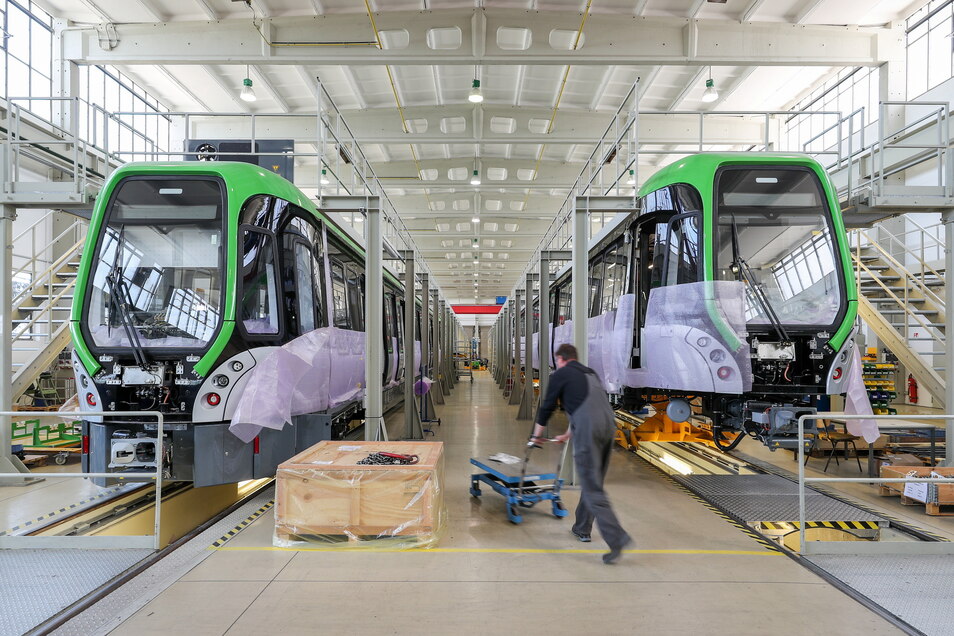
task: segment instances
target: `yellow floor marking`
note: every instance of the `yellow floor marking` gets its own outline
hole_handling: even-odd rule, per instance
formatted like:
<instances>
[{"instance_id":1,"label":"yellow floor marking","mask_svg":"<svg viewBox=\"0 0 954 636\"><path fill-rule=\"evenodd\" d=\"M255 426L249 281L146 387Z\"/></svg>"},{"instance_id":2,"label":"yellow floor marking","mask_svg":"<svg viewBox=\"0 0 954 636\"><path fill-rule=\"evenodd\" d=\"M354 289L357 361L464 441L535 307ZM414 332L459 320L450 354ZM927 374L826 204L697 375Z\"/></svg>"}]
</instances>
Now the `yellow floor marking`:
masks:
<instances>
[{"instance_id":1,"label":"yellow floor marking","mask_svg":"<svg viewBox=\"0 0 954 636\"><path fill-rule=\"evenodd\" d=\"M247 551L338 552L376 552L461 553L544 554L600 554L606 552L606 549L544 549L500 548L411 548L407 549L393 548L331 547L300 547L302 548L267 546L224 546L208 548L214 551ZM707 555L756 556L781 556L781 552L762 550L757 551L739 550L645 549L631 549L622 551L627 554L662 554Z\"/></svg>"}]
</instances>

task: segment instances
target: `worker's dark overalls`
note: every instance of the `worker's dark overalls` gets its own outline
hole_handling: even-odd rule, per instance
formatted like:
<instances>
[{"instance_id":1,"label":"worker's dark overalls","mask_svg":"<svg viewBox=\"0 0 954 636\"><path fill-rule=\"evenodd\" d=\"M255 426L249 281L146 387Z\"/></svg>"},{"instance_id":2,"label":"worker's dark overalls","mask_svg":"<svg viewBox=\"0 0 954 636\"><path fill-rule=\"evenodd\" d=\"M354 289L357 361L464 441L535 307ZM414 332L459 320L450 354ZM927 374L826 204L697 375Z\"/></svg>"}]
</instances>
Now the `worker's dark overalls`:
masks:
<instances>
[{"instance_id":1,"label":"worker's dark overalls","mask_svg":"<svg viewBox=\"0 0 954 636\"><path fill-rule=\"evenodd\" d=\"M593 371L589 370L583 374L587 381L587 395L583 403L569 417L572 432L573 452L581 494L573 530L575 534L590 534L595 519L602 537L611 549L622 546L629 538L621 526L611 507L603 486L609 463L616 428L614 414L598 377Z\"/></svg>"}]
</instances>

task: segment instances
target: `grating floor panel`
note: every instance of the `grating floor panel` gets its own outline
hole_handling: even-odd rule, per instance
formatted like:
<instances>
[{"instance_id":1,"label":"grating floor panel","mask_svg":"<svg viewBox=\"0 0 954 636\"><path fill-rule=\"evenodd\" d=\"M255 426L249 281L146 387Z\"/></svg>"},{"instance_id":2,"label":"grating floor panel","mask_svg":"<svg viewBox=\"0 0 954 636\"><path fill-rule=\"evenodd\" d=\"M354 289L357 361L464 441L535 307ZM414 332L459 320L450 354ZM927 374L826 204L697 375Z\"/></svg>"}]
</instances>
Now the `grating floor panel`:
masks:
<instances>
[{"instance_id":1,"label":"grating floor panel","mask_svg":"<svg viewBox=\"0 0 954 636\"><path fill-rule=\"evenodd\" d=\"M681 482L707 500L745 522L774 521L796 521L798 517L798 505L797 484L791 481L775 475L689 475L677 477ZM817 492L809 491L806 495L806 515L808 521L882 521L882 517L847 504Z\"/></svg>"},{"instance_id":2,"label":"grating floor panel","mask_svg":"<svg viewBox=\"0 0 954 636\"><path fill-rule=\"evenodd\" d=\"M950 584L954 577L954 556L900 556L896 555L874 556L812 556L806 558L870 599L929 636L945 636L954 632L954 607L951 603Z\"/></svg>"},{"instance_id":3,"label":"grating floor panel","mask_svg":"<svg viewBox=\"0 0 954 636\"><path fill-rule=\"evenodd\" d=\"M19 636L120 574L151 554L152 550L17 549L0 550L0 636Z\"/></svg>"},{"instance_id":4,"label":"grating floor panel","mask_svg":"<svg viewBox=\"0 0 954 636\"><path fill-rule=\"evenodd\" d=\"M105 634L112 630L204 559L213 553L209 548L214 542L265 504L274 496L274 486L265 488L245 504L211 526L183 545L52 632L56 636L89 636L95 634Z\"/></svg>"}]
</instances>

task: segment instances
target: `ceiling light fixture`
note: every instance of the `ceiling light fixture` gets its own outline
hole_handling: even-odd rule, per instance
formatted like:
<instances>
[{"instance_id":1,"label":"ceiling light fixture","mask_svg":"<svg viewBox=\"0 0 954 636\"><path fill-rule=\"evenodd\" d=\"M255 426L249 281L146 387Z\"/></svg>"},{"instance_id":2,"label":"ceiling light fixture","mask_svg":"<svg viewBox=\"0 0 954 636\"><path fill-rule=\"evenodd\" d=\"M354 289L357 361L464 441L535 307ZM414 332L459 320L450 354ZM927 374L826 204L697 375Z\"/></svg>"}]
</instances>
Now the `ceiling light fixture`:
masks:
<instances>
[{"instance_id":1,"label":"ceiling light fixture","mask_svg":"<svg viewBox=\"0 0 954 636\"><path fill-rule=\"evenodd\" d=\"M247 64L247 69L246 76L243 80L240 94L240 98L244 101L249 102L254 102L257 98L253 88L253 83L249 76L249 67Z\"/></svg>"},{"instance_id":2,"label":"ceiling light fixture","mask_svg":"<svg viewBox=\"0 0 954 636\"><path fill-rule=\"evenodd\" d=\"M323 185L330 185L330 181L327 177L327 173L326 169L322 169L321 172L320 184Z\"/></svg>"},{"instance_id":3,"label":"ceiling light fixture","mask_svg":"<svg viewBox=\"0 0 954 636\"><path fill-rule=\"evenodd\" d=\"M629 175L626 182L627 185L635 185L635 171L632 169L629 170Z\"/></svg>"},{"instance_id":4,"label":"ceiling light fixture","mask_svg":"<svg viewBox=\"0 0 954 636\"><path fill-rule=\"evenodd\" d=\"M476 186L481 184L481 179L479 173L479 171L475 168L473 171L470 181L470 184Z\"/></svg>"},{"instance_id":5,"label":"ceiling light fixture","mask_svg":"<svg viewBox=\"0 0 954 636\"><path fill-rule=\"evenodd\" d=\"M472 223L478 223L480 222L480 218L478 216L474 216L472 219Z\"/></svg>"},{"instance_id":6,"label":"ceiling light fixture","mask_svg":"<svg viewBox=\"0 0 954 636\"><path fill-rule=\"evenodd\" d=\"M701 99L703 102L710 103L718 99L719 95L718 91L715 87L714 81L711 76L711 68L710 66L709 77L705 83L706 88Z\"/></svg>"},{"instance_id":7,"label":"ceiling light fixture","mask_svg":"<svg viewBox=\"0 0 954 636\"><path fill-rule=\"evenodd\" d=\"M479 260L478 259L474 259L473 262L473 264L477 265L479 264Z\"/></svg>"},{"instance_id":8,"label":"ceiling light fixture","mask_svg":"<svg viewBox=\"0 0 954 636\"><path fill-rule=\"evenodd\" d=\"M484 99L481 91L480 84L480 80L475 78L473 81L472 88L469 94L468 98L469 102L474 103L481 103Z\"/></svg>"}]
</instances>

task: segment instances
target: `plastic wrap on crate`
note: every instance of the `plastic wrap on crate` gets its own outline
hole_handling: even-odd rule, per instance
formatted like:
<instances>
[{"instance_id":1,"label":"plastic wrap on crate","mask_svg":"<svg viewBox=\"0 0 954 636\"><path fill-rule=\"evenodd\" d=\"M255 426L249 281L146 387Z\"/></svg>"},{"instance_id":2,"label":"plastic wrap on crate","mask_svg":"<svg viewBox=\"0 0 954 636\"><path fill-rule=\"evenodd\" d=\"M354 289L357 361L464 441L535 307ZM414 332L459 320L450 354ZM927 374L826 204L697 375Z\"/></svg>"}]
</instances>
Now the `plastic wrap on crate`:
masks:
<instances>
[{"instance_id":1,"label":"plastic wrap on crate","mask_svg":"<svg viewBox=\"0 0 954 636\"><path fill-rule=\"evenodd\" d=\"M846 414L857 415L874 415L864 382L862 373L863 367L858 346L854 346L853 351L852 361L847 372L845 406L844 410ZM846 429L850 434L863 437L869 444L874 443L881 435L876 421L871 419L846 419Z\"/></svg>"},{"instance_id":2,"label":"plastic wrap on crate","mask_svg":"<svg viewBox=\"0 0 954 636\"><path fill-rule=\"evenodd\" d=\"M641 332L640 354L641 368L624 372L625 386L736 394L752 390L751 362L746 339L746 323L744 313L745 283L734 281L706 281L652 289L648 300L645 326Z\"/></svg>"},{"instance_id":3,"label":"plastic wrap on crate","mask_svg":"<svg viewBox=\"0 0 954 636\"><path fill-rule=\"evenodd\" d=\"M228 430L246 442L250 442L265 428L280 430L295 415L320 412L361 396L364 390L364 333L330 327L324 327L312 331L297 338L274 350L252 369L245 391L241 395Z\"/></svg>"},{"instance_id":4,"label":"plastic wrap on crate","mask_svg":"<svg viewBox=\"0 0 954 636\"><path fill-rule=\"evenodd\" d=\"M435 547L446 525L443 444L439 442L326 442L319 443L280 465L277 469L274 546L292 548L307 545L344 548L405 549ZM412 465L359 465L358 461L380 451L417 456L420 461Z\"/></svg>"}]
</instances>

